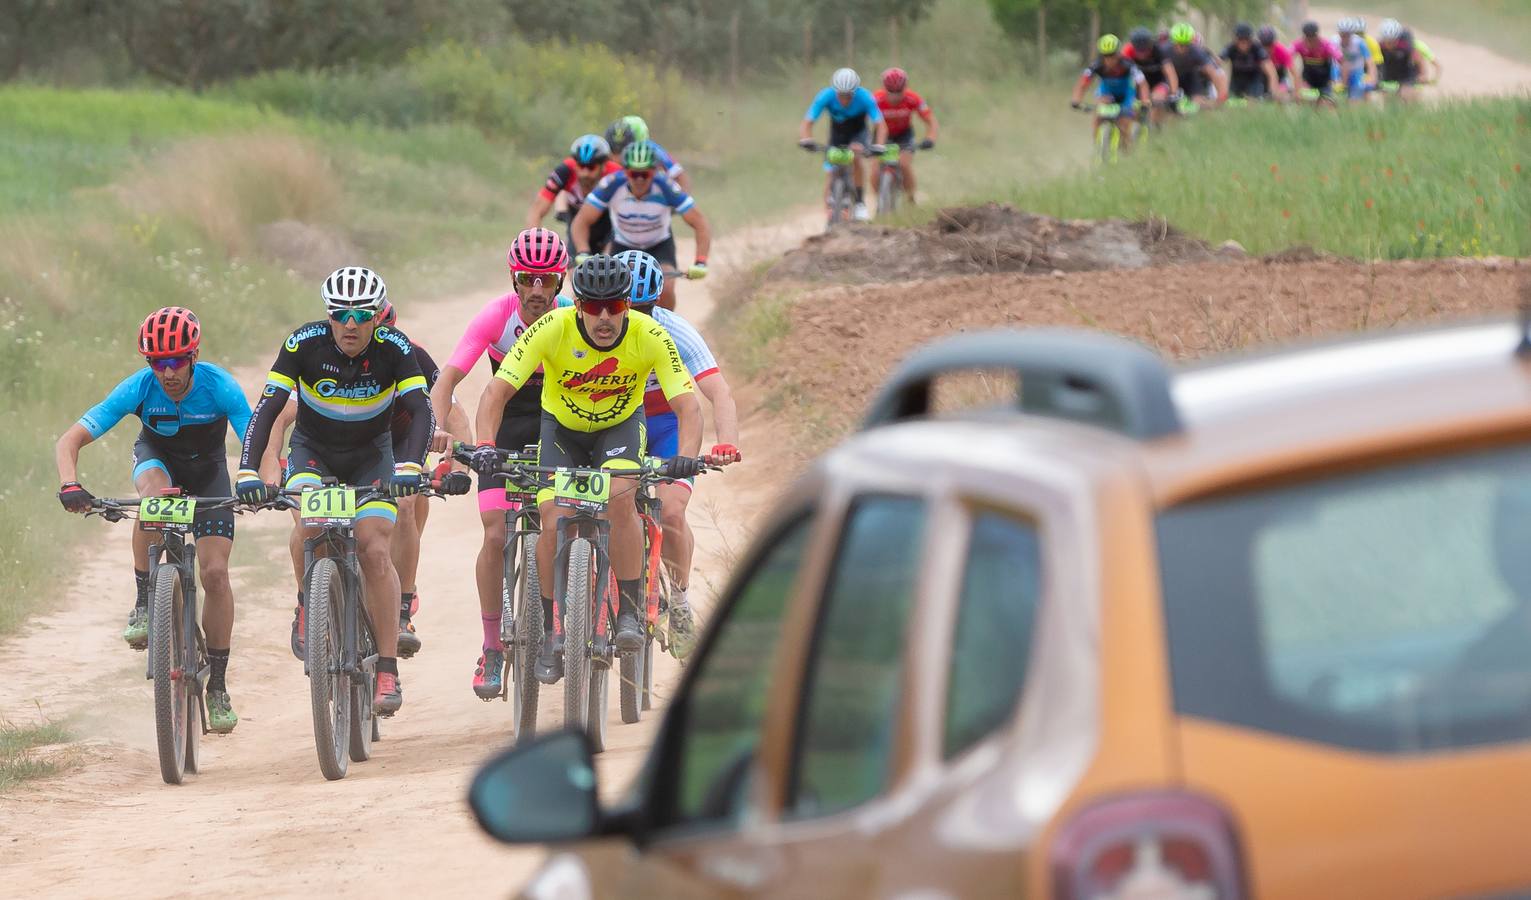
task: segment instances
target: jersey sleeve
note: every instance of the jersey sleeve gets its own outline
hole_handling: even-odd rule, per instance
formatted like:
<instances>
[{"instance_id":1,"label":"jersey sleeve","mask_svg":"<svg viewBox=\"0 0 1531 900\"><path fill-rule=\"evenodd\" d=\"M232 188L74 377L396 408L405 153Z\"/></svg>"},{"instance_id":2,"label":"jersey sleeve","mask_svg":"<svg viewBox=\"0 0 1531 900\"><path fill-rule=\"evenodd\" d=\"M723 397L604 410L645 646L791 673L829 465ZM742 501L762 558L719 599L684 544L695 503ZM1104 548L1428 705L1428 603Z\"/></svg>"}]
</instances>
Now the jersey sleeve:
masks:
<instances>
[{"instance_id":1,"label":"jersey sleeve","mask_svg":"<svg viewBox=\"0 0 1531 900\"><path fill-rule=\"evenodd\" d=\"M702 379L719 371L719 367L713 354L705 340L693 325L683 319L673 316L666 316L659 322L669 334L677 349L693 381L698 382Z\"/></svg>"},{"instance_id":2,"label":"jersey sleeve","mask_svg":"<svg viewBox=\"0 0 1531 900\"><path fill-rule=\"evenodd\" d=\"M93 440L100 438L125 417L136 412L144 397L144 378L152 376L149 369L145 368L123 379L104 399L81 416L77 423L86 429Z\"/></svg>"},{"instance_id":3,"label":"jersey sleeve","mask_svg":"<svg viewBox=\"0 0 1531 900\"><path fill-rule=\"evenodd\" d=\"M564 317L551 313L542 316L528 327L510 348L495 375L519 390L546 359L551 358L560 338Z\"/></svg>"},{"instance_id":4,"label":"jersey sleeve","mask_svg":"<svg viewBox=\"0 0 1531 900\"><path fill-rule=\"evenodd\" d=\"M414 354L417 358L417 364L426 384L427 391L433 387L440 375L440 368L427 351L419 345L413 345Z\"/></svg>"},{"instance_id":5,"label":"jersey sleeve","mask_svg":"<svg viewBox=\"0 0 1531 900\"><path fill-rule=\"evenodd\" d=\"M568 183L573 174L573 169L567 160L561 162L553 169L538 195L548 201L553 201Z\"/></svg>"},{"instance_id":6,"label":"jersey sleeve","mask_svg":"<svg viewBox=\"0 0 1531 900\"><path fill-rule=\"evenodd\" d=\"M830 88L823 88L814 98L807 110L804 117L808 121L815 121L822 115L829 102L834 98L834 91Z\"/></svg>"},{"instance_id":7,"label":"jersey sleeve","mask_svg":"<svg viewBox=\"0 0 1531 900\"><path fill-rule=\"evenodd\" d=\"M672 179L677 177L684 172L684 168L673 157L666 149L656 143L651 142L661 169Z\"/></svg>"},{"instance_id":8,"label":"jersey sleeve","mask_svg":"<svg viewBox=\"0 0 1531 900\"><path fill-rule=\"evenodd\" d=\"M470 322L446 363L464 373L470 371L494 340L502 333L508 318L508 313L515 309L507 304L517 304L518 300L513 295L508 298L500 298L485 305Z\"/></svg>"},{"instance_id":9,"label":"jersey sleeve","mask_svg":"<svg viewBox=\"0 0 1531 900\"><path fill-rule=\"evenodd\" d=\"M871 92L864 88L858 88L857 96L861 101L861 107L871 122L879 122L883 121L883 114Z\"/></svg>"},{"instance_id":10,"label":"jersey sleeve","mask_svg":"<svg viewBox=\"0 0 1531 900\"><path fill-rule=\"evenodd\" d=\"M645 324L645 341L649 350L649 361L666 399L672 401L677 397L694 391L694 384L675 344L668 332L656 322L651 320Z\"/></svg>"},{"instance_id":11,"label":"jersey sleeve","mask_svg":"<svg viewBox=\"0 0 1531 900\"><path fill-rule=\"evenodd\" d=\"M665 203L678 213L683 214L690 211L695 205L694 198L667 179L660 182L656 181L661 191Z\"/></svg>"},{"instance_id":12,"label":"jersey sleeve","mask_svg":"<svg viewBox=\"0 0 1531 900\"><path fill-rule=\"evenodd\" d=\"M268 373L266 384L268 388L275 388L282 392L291 392L295 390L301 369L301 355L303 344L298 332L294 332L287 339ZM269 396L271 392L267 390L264 394Z\"/></svg>"},{"instance_id":13,"label":"jersey sleeve","mask_svg":"<svg viewBox=\"0 0 1531 900\"><path fill-rule=\"evenodd\" d=\"M618 172L605 177L586 198L586 203L598 209L607 209L617 190L626 183L625 174Z\"/></svg>"},{"instance_id":14,"label":"jersey sleeve","mask_svg":"<svg viewBox=\"0 0 1531 900\"><path fill-rule=\"evenodd\" d=\"M218 376L214 389L214 397L218 408L227 418L230 426L241 439L247 430L252 413L248 401L238 383L230 373L221 369L214 369Z\"/></svg>"},{"instance_id":15,"label":"jersey sleeve","mask_svg":"<svg viewBox=\"0 0 1531 900\"><path fill-rule=\"evenodd\" d=\"M1380 64L1383 60L1382 52L1379 42L1369 34L1364 36L1371 59L1376 64Z\"/></svg>"},{"instance_id":16,"label":"jersey sleeve","mask_svg":"<svg viewBox=\"0 0 1531 900\"><path fill-rule=\"evenodd\" d=\"M395 377L395 395L399 396L417 391L427 392L427 382L421 368L420 353L402 332L391 330L389 342L398 348L400 355ZM398 338L396 342L391 338Z\"/></svg>"}]
</instances>

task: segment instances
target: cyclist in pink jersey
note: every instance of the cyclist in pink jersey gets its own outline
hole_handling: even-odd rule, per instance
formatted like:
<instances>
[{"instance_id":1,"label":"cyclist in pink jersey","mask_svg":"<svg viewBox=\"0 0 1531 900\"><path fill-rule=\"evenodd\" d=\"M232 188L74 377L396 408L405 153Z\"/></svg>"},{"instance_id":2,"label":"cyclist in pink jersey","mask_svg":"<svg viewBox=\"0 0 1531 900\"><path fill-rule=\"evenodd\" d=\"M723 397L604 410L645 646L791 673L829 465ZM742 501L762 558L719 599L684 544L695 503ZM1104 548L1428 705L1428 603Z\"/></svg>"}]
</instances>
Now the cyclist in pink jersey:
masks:
<instances>
[{"instance_id":1,"label":"cyclist in pink jersey","mask_svg":"<svg viewBox=\"0 0 1531 900\"><path fill-rule=\"evenodd\" d=\"M1279 40L1274 27L1267 25L1260 28L1257 35L1260 44L1265 48L1276 71L1279 95L1284 96L1291 94L1293 82L1293 63L1296 57L1293 51Z\"/></svg>"},{"instance_id":2,"label":"cyclist in pink jersey","mask_svg":"<svg viewBox=\"0 0 1531 900\"><path fill-rule=\"evenodd\" d=\"M551 230L535 227L520 232L509 251L509 265L514 277L514 292L488 302L473 319L439 375L431 396L448 402L454 389L487 351L491 369L497 371L507 351L531 323L558 306L570 306L572 302L558 295L570 261L563 240ZM505 510L510 509L502 481L480 477L478 484L479 509L484 536L475 569L483 632L483 652L478 661L473 680L474 693L486 700L500 695L505 650L500 635L501 586L506 535ZM540 440L542 375L539 370L506 404L494 445L502 449L517 451ZM433 446L444 450L451 436L437 430Z\"/></svg>"}]
</instances>

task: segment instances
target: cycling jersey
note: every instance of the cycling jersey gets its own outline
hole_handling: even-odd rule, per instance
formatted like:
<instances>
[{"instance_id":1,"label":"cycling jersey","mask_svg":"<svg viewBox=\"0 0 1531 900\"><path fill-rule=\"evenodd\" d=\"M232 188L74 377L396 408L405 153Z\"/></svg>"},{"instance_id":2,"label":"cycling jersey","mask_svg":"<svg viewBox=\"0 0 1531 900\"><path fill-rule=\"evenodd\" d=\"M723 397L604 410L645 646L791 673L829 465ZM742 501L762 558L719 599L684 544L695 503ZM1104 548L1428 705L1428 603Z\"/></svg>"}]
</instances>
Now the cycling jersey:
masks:
<instances>
[{"instance_id":1,"label":"cycling jersey","mask_svg":"<svg viewBox=\"0 0 1531 900\"><path fill-rule=\"evenodd\" d=\"M635 311L628 312L615 345L599 350L586 335L578 309L566 308L553 311L535 321L513 346L495 376L519 389L540 364L549 372L543 391L543 409L572 431L593 432L612 427L636 413L649 371L655 372L665 396L670 399L692 391L694 387L672 338L653 318Z\"/></svg>"},{"instance_id":2,"label":"cycling jersey","mask_svg":"<svg viewBox=\"0 0 1531 900\"><path fill-rule=\"evenodd\" d=\"M1382 80L1404 84L1411 84L1417 80L1419 72L1415 62L1415 47L1406 41L1399 40L1383 48L1383 58L1380 76Z\"/></svg>"},{"instance_id":3,"label":"cycling jersey","mask_svg":"<svg viewBox=\"0 0 1531 900\"><path fill-rule=\"evenodd\" d=\"M609 210L612 220L613 242L631 248L644 249L658 244L669 238L672 213L685 214L695 206L695 200L662 174L656 173L646 194L640 198L633 194L625 172L618 172L604 179L588 197L587 202L596 209Z\"/></svg>"},{"instance_id":4,"label":"cycling jersey","mask_svg":"<svg viewBox=\"0 0 1531 900\"><path fill-rule=\"evenodd\" d=\"M677 313L656 305L649 314L665 329L672 339L693 383L698 383L704 378L718 373L719 367L710 349L697 329ZM647 381L644 398L644 413L651 417L671 412L672 408L655 374L651 371Z\"/></svg>"},{"instance_id":5,"label":"cycling jersey","mask_svg":"<svg viewBox=\"0 0 1531 900\"><path fill-rule=\"evenodd\" d=\"M552 170L539 193L540 197L549 202L555 201L560 192L570 196L569 207L576 211L585 199L585 192L580 185L575 160L571 157L567 157ZM622 170L621 164L608 158L600 174L600 178Z\"/></svg>"},{"instance_id":6,"label":"cycling jersey","mask_svg":"<svg viewBox=\"0 0 1531 900\"><path fill-rule=\"evenodd\" d=\"M512 292L486 304L472 319L449 359L447 364L467 374L487 350L491 373L497 372L506 354L515 342L526 330L527 324L522 317L519 295ZM533 415L541 408L542 373L540 369L533 373L505 406L502 419ZM573 300L560 296L555 299L558 307L572 307Z\"/></svg>"},{"instance_id":7,"label":"cycling jersey","mask_svg":"<svg viewBox=\"0 0 1531 900\"><path fill-rule=\"evenodd\" d=\"M234 378L225 370L211 363L196 362L192 370L190 387L180 402L172 401L164 391L151 369L146 366L121 381L105 399L85 413L77 422L98 440L129 414L137 416L143 424L139 440L154 450L157 455L180 461L213 459L221 466L225 459L225 435L230 425L242 436L251 418L250 406Z\"/></svg>"},{"instance_id":8,"label":"cycling jersey","mask_svg":"<svg viewBox=\"0 0 1531 900\"><path fill-rule=\"evenodd\" d=\"M1129 43L1123 50L1123 57L1133 62L1143 74L1148 85L1152 88L1166 82L1165 67L1170 61L1171 52L1166 45L1157 43L1147 52L1140 53Z\"/></svg>"},{"instance_id":9,"label":"cycling jersey","mask_svg":"<svg viewBox=\"0 0 1531 900\"><path fill-rule=\"evenodd\" d=\"M880 89L874 93L874 99L887 125L889 139L896 141L902 136L912 131L912 116L917 113L927 124L931 121L932 115L929 106L915 91L905 89L897 102L890 101L888 91Z\"/></svg>"},{"instance_id":10,"label":"cycling jersey","mask_svg":"<svg viewBox=\"0 0 1531 900\"><path fill-rule=\"evenodd\" d=\"M1267 48L1268 54L1277 71L1278 79L1284 82L1290 78L1290 69L1295 56L1294 52L1287 46L1278 41Z\"/></svg>"},{"instance_id":11,"label":"cycling jersey","mask_svg":"<svg viewBox=\"0 0 1531 900\"><path fill-rule=\"evenodd\" d=\"M1330 42L1320 39L1311 42L1305 39L1294 43L1291 48L1295 56L1301 60L1302 68L1301 72L1306 84L1313 87L1327 87L1332 78L1332 65L1340 60L1339 50Z\"/></svg>"},{"instance_id":12,"label":"cycling jersey","mask_svg":"<svg viewBox=\"0 0 1531 900\"><path fill-rule=\"evenodd\" d=\"M1087 80L1094 78L1099 79L1098 95L1103 99L1107 98L1124 107L1123 113L1130 113L1137 97L1136 85L1147 81L1141 71L1132 61L1120 57L1115 66L1108 66L1103 59L1099 58L1083 73L1083 78Z\"/></svg>"},{"instance_id":13,"label":"cycling jersey","mask_svg":"<svg viewBox=\"0 0 1531 900\"><path fill-rule=\"evenodd\" d=\"M1241 49L1235 41L1229 44L1221 54L1221 58L1229 62L1229 69L1232 76L1252 76L1263 72L1263 64L1270 60L1270 55L1262 45L1252 42L1248 49Z\"/></svg>"},{"instance_id":14,"label":"cycling jersey","mask_svg":"<svg viewBox=\"0 0 1531 900\"><path fill-rule=\"evenodd\" d=\"M676 180L684 171L683 166L676 161L662 145L650 140L649 144L656 158L659 168L672 180Z\"/></svg>"},{"instance_id":15,"label":"cycling jersey","mask_svg":"<svg viewBox=\"0 0 1531 900\"><path fill-rule=\"evenodd\" d=\"M390 421L391 443L395 446L401 446L406 442L410 432L414 414L407 408L399 404L394 404ZM417 359L417 363L425 380L425 389L428 393L434 386L440 375L440 368L422 346L410 342ZM443 410L443 422L446 416Z\"/></svg>"},{"instance_id":16,"label":"cycling jersey","mask_svg":"<svg viewBox=\"0 0 1531 900\"><path fill-rule=\"evenodd\" d=\"M1365 69L1366 60L1374 59L1367 39L1356 35L1351 35L1347 38L1342 37L1339 46L1341 60L1344 64L1353 68Z\"/></svg>"},{"instance_id":17,"label":"cycling jersey","mask_svg":"<svg viewBox=\"0 0 1531 900\"><path fill-rule=\"evenodd\" d=\"M1208 93L1209 84L1204 69L1209 66L1217 66L1214 58L1203 46L1189 45L1182 50L1171 51L1170 60L1176 71L1182 93L1191 97L1203 96Z\"/></svg>"},{"instance_id":18,"label":"cycling jersey","mask_svg":"<svg viewBox=\"0 0 1531 900\"><path fill-rule=\"evenodd\" d=\"M335 342L327 319L305 324L289 336L272 367L245 436L240 468L256 469L267 444L272 425L290 393L296 391L300 399L295 428L307 435L309 443L322 443L331 450L342 451L364 447L389 432L396 402L414 415L407 438L399 447L399 461L422 462L433 430L425 381L412 345L403 333L379 325L360 354L350 358Z\"/></svg>"},{"instance_id":19,"label":"cycling jersey","mask_svg":"<svg viewBox=\"0 0 1531 900\"><path fill-rule=\"evenodd\" d=\"M1435 63L1436 57L1425 41L1417 37L1413 39L1414 47L1425 61Z\"/></svg>"},{"instance_id":20,"label":"cycling jersey","mask_svg":"<svg viewBox=\"0 0 1531 900\"><path fill-rule=\"evenodd\" d=\"M1362 36L1370 57L1375 65L1379 65L1382 61L1382 51L1379 43L1370 33Z\"/></svg>"},{"instance_id":21,"label":"cycling jersey","mask_svg":"<svg viewBox=\"0 0 1531 900\"><path fill-rule=\"evenodd\" d=\"M874 95L864 87L858 87L853 93L849 105L842 105L837 92L832 87L826 87L817 94L805 114L805 120L812 122L827 112L833 122L842 123L858 120L863 124L868 121L876 123L884 118Z\"/></svg>"}]
</instances>

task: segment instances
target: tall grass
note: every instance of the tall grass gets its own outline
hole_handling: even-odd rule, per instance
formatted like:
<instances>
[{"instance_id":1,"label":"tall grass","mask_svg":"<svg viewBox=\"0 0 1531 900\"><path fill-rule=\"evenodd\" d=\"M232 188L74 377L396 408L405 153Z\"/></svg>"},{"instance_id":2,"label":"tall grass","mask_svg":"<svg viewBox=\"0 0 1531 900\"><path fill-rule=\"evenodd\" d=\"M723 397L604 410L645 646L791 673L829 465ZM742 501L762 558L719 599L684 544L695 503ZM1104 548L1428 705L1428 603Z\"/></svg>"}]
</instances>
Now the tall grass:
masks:
<instances>
[{"instance_id":1,"label":"tall grass","mask_svg":"<svg viewBox=\"0 0 1531 900\"><path fill-rule=\"evenodd\" d=\"M73 738L69 730L60 724L48 722L29 726L19 725L0 719L0 795L25 781L57 774L73 761L75 755L68 753L43 758L35 752L38 748L65 743Z\"/></svg>"},{"instance_id":2,"label":"tall grass","mask_svg":"<svg viewBox=\"0 0 1531 900\"><path fill-rule=\"evenodd\" d=\"M1251 252L1267 252L1303 244L1349 256L1372 258L1505 255L1524 256L1531 252L1531 162L1526 153L1531 126L1524 100L1484 100L1470 103L1385 109L1376 107L1321 114L1306 109L1254 109L1207 115L1167 130L1161 138L1119 165L1013 191L1012 201L1026 209L1066 217L1141 219L1156 215L1208 241L1236 240Z\"/></svg>"}]
</instances>

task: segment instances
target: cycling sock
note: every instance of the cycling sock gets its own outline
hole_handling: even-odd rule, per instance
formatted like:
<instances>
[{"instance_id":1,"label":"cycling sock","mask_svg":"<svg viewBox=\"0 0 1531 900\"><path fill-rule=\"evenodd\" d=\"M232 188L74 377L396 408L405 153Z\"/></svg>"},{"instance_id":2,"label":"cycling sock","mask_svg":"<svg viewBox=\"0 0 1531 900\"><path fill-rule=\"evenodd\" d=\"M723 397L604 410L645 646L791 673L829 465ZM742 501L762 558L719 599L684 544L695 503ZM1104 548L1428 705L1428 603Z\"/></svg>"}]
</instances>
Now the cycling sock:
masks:
<instances>
[{"instance_id":1,"label":"cycling sock","mask_svg":"<svg viewBox=\"0 0 1531 900\"><path fill-rule=\"evenodd\" d=\"M376 672L380 674L385 673L398 676L397 659L394 657L380 657L376 661Z\"/></svg>"},{"instance_id":2,"label":"cycling sock","mask_svg":"<svg viewBox=\"0 0 1531 900\"><path fill-rule=\"evenodd\" d=\"M481 614L481 619L483 630L483 649L504 652L504 647L500 632L500 614Z\"/></svg>"},{"instance_id":3,"label":"cycling sock","mask_svg":"<svg viewBox=\"0 0 1531 900\"><path fill-rule=\"evenodd\" d=\"M401 616L407 620L410 616L410 612L415 596L415 592L401 592Z\"/></svg>"},{"instance_id":4,"label":"cycling sock","mask_svg":"<svg viewBox=\"0 0 1531 900\"><path fill-rule=\"evenodd\" d=\"M543 627L544 635L551 634L554 632L554 602L549 596L541 596L541 601L543 612Z\"/></svg>"},{"instance_id":5,"label":"cycling sock","mask_svg":"<svg viewBox=\"0 0 1531 900\"><path fill-rule=\"evenodd\" d=\"M859 186L855 188L855 202L860 203L864 202L864 189Z\"/></svg>"},{"instance_id":6,"label":"cycling sock","mask_svg":"<svg viewBox=\"0 0 1531 900\"><path fill-rule=\"evenodd\" d=\"M301 590L296 593L297 599L297 603L298 607L305 607L304 593Z\"/></svg>"},{"instance_id":7,"label":"cycling sock","mask_svg":"<svg viewBox=\"0 0 1531 900\"><path fill-rule=\"evenodd\" d=\"M230 655L230 649L218 649L208 648L207 652L211 670L207 685L207 691L226 691L225 680L226 671Z\"/></svg>"},{"instance_id":8,"label":"cycling sock","mask_svg":"<svg viewBox=\"0 0 1531 900\"><path fill-rule=\"evenodd\" d=\"M641 579L622 580L618 579L620 601L618 610L632 613L636 616L641 606Z\"/></svg>"},{"instance_id":9,"label":"cycling sock","mask_svg":"<svg viewBox=\"0 0 1531 900\"><path fill-rule=\"evenodd\" d=\"M140 608L147 608L150 583L150 576L148 571L140 571L135 568L134 573L136 585L136 606Z\"/></svg>"}]
</instances>

